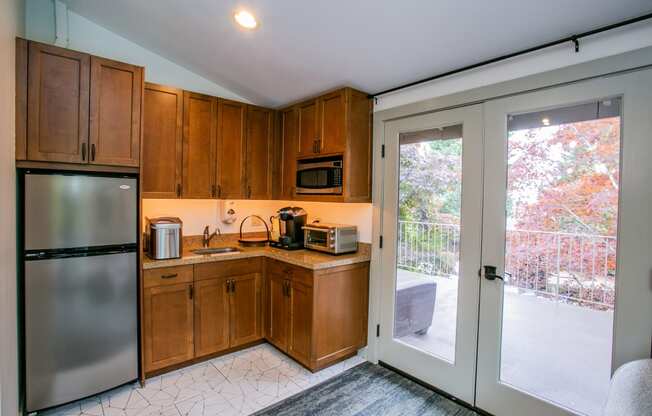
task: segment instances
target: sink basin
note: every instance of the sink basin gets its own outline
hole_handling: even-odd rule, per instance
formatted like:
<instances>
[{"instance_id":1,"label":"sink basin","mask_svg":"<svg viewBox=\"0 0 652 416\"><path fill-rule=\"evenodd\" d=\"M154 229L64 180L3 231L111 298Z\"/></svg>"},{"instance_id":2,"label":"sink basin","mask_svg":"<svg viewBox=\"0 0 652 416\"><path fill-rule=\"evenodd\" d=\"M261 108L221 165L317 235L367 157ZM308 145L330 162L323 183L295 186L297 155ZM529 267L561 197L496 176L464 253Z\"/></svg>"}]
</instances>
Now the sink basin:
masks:
<instances>
[{"instance_id":1,"label":"sink basin","mask_svg":"<svg viewBox=\"0 0 652 416\"><path fill-rule=\"evenodd\" d=\"M199 249L191 250L192 253L203 255L212 254L216 254L229 253L238 252L242 251L239 248L235 247L221 247L219 248L203 248Z\"/></svg>"}]
</instances>

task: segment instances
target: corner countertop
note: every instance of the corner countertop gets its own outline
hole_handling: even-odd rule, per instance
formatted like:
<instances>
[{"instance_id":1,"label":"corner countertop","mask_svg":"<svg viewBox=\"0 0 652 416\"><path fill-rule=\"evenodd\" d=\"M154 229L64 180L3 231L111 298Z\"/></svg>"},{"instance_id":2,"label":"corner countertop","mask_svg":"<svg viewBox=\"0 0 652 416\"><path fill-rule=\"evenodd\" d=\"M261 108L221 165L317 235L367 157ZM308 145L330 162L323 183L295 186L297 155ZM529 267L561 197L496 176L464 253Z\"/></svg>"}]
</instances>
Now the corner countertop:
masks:
<instances>
[{"instance_id":1,"label":"corner countertop","mask_svg":"<svg viewBox=\"0 0 652 416\"><path fill-rule=\"evenodd\" d=\"M237 252L205 255L194 254L190 251L196 247L185 249L181 258L164 260L153 260L144 255L143 266L144 270L160 268L231 260L258 257L267 257L298 266L313 270L318 270L347 265L371 261L371 246L367 243L359 243L357 252L339 255L335 255L304 249L290 251L267 246L263 247L241 247L237 243L226 243L212 244L211 247L237 247L241 250Z\"/></svg>"}]
</instances>

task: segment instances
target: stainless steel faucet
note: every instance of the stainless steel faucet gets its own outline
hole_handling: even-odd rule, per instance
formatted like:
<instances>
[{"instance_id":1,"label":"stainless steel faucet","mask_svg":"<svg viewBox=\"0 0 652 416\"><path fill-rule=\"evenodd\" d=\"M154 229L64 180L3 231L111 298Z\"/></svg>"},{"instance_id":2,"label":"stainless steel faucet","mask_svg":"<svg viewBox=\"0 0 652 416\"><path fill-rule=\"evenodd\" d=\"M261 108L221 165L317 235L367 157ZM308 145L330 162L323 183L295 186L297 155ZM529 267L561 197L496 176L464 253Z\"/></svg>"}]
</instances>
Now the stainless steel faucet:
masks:
<instances>
[{"instance_id":1,"label":"stainless steel faucet","mask_svg":"<svg viewBox=\"0 0 652 416\"><path fill-rule=\"evenodd\" d=\"M215 233L214 231L211 235L209 232L209 227L208 225L204 227L203 236L202 246L205 248L209 247L210 242L212 238L217 236L221 236L221 230L217 226Z\"/></svg>"}]
</instances>

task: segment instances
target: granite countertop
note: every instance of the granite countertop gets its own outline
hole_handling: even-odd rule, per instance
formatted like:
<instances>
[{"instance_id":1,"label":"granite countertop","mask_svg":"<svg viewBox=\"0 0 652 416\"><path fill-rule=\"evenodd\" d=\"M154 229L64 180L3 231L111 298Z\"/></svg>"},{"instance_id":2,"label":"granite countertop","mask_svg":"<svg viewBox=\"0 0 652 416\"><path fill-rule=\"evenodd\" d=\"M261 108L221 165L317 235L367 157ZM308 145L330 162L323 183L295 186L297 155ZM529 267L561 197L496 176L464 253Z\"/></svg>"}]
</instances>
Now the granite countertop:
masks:
<instances>
[{"instance_id":1,"label":"granite countertop","mask_svg":"<svg viewBox=\"0 0 652 416\"><path fill-rule=\"evenodd\" d=\"M371 245L366 243L359 243L357 252L338 255L333 255L305 249L290 251L267 246L263 247L242 247L236 242L220 242L210 245L210 247L238 247L241 251L236 252L205 255L198 255L190 251L198 247L192 245L185 247L181 258L164 260L153 260L144 255L143 269L148 269L204 263L258 257L267 257L312 270L318 270L370 261L371 255Z\"/></svg>"}]
</instances>

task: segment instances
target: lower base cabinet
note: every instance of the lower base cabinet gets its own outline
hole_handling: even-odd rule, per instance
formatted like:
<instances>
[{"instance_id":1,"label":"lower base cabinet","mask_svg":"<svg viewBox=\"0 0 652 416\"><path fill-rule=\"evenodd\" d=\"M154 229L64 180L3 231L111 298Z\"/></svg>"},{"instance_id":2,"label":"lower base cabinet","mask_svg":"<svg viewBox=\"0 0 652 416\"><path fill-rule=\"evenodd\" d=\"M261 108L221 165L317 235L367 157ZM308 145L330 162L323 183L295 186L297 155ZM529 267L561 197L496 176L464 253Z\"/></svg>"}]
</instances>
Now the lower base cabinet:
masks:
<instances>
[{"instance_id":1,"label":"lower base cabinet","mask_svg":"<svg viewBox=\"0 0 652 416\"><path fill-rule=\"evenodd\" d=\"M311 370L316 371L355 353L367 344L368 292L368 282L369 270L368 262L322 270L313 271L293 266L274 260L267 260L266 270L267 276L267 292L266 337L268 341Z\"/></svg>"},{"instance_id":2,"label":"lower base cabinet","mask_svg":"<svg viewBox=\"0 0 652 416\"><path fill-rule=\"evenodd\" d=\"M312 371L318 370L354 354L365 345L367 340L368 262L315 271L294 266L272 259L254 258L148 270L144 271L143 311L144 373L149 374L260 341L264 338Z\"/></svg>"},{"instance_id":3,"label":"lower base cabinet","mask_svg":"<svg viewBox=\"0 0 652 416\"><path fill-rule=\"evenodd\" d=\"M192 268L165 268L144 272L143 312L144 354L144 366L146 371L152 371L167 367L187 361L194 357L193 299Z\"/></svg>"}]
</instances>

